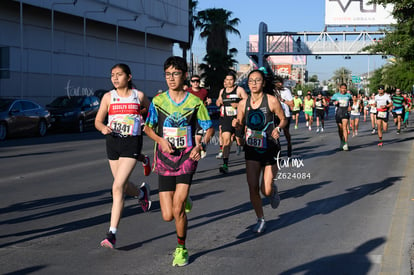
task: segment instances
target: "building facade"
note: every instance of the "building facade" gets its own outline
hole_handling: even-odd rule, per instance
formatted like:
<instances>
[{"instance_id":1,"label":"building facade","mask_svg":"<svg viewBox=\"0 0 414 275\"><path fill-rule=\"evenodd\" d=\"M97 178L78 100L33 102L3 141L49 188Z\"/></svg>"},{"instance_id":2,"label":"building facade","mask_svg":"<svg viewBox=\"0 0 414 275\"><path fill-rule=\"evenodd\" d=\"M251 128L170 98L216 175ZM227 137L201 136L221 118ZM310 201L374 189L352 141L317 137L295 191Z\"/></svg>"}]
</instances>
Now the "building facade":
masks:
<instances>
[{"instance_id":1,"label":"building facade","mask_svg":"<svg viewBox=\"0 0 414 275\"><path fill-rule=\"evenodd\" d=\"M155 95L158 90L166 88L163 76L163 63L167 57L172 55L174 43L184 42L188 41L188 0L125 0L121 1L113 0L1 0L0 5L0 85L0 97L17 97L33 99L42 104L49 103L55 96L90 94L99 89L111 90L110 73L111 67L117 63L127 63L131 68L135 86L150 96Z\"/></svg>"}]
</instances>

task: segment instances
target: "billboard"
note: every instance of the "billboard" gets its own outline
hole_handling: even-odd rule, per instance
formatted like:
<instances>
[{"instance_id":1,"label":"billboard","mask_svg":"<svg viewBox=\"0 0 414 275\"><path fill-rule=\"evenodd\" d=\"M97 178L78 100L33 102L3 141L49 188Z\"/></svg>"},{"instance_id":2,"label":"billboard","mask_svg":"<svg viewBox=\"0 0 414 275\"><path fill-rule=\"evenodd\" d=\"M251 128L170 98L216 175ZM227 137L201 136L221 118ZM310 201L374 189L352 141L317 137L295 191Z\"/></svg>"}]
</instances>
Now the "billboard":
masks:
<instances>
[{"instance_id":1,"label":"billboard","mask_svg":"<svg viewBox=\"0 0 414 275\"><path fill-rule=\"evenodd\" d=\"M392 16L393 5L389 4L384 7L384 6L377 4L368 4L370 0L325 0L325 25L349 25L353 26L360 25L387 25L396 23L395 19Z\"/></svg>"}]
</instances>

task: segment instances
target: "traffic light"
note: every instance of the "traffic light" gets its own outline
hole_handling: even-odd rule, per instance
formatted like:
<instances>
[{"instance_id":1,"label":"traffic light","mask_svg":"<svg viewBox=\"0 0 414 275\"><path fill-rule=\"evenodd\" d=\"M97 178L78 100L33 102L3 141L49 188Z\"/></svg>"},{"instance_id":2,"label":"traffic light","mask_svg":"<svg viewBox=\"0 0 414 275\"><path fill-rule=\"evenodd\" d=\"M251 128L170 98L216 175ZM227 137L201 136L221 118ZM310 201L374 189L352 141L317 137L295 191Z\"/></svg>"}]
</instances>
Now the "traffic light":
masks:
<instances>
[{"instance_id":1,"label":"traffic light","mask_svg":"<svg viewBox=\"0 0 414 275\"><path fill-rule=\"evenodd\" d=\"M304 82L307 83L308 81L308 72L309 71L305 70L304 75Z\"/></svg>"}]
</instances>

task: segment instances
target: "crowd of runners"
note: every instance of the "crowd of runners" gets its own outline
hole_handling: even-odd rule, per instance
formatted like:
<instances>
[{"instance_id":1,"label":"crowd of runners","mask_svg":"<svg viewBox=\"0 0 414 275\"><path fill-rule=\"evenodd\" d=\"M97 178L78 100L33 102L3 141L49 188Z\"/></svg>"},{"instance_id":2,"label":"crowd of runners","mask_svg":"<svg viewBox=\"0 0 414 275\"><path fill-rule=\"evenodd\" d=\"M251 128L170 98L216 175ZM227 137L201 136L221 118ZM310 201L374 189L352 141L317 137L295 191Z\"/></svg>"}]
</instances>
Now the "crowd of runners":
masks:
<instances>
[{"instance_id":1,"label":"crowd of runners","mask_svg":"<svg viewBox=\"0 0 414 275\"><path fill-rule=\"evenodd\" d=\"M399 135L403 127L407 127L409 114L411 109L411 94L403 93L398 89L391 95L386 93L383 86L378 86L378 92L369 96L350 93L346 84L340 84L338 92L331 97L307 91L303 99L299 94L292 95L291 90L283 85L283 78L275 77L267 73L266 69L262 68L251 71L248 76L247 81L249 92L237 85L235 72L229 71L225 77L223 85L215 102L208 96L208 91L200 86L201 78L197 75L188 76L186 61L180 57L172 56L164 62L164 76L168 89L157 94L150 103L143 92L136 89L132 83L132 72L126 64L115 64L111 70L111 80L114 88L104 95L94 125L106 138L106 149L110 168L113 176L112 193L113 201L109 229L106 236L101 242L101 246L115 248L117 234L126 195L136 197L144 213L151 209L150 189L148 184L134 185L129 178L138 160L143 164L145 177L152 173L149 157L141 154L143 131L155 144L153 169L158 175L158 189L162 218L166 221L175 221L177 245L173 255L172 266L183 266L188 264L189 258L186 241L188 223L187 214L193 209L190 194L191 183L199 161L206 156L207 146L215 132L206 106L215 103L220 110L219 125L217 131L220 143L220 150L215 158L222 160L218 173L229 173L229 162L232 143L236 143L236 155L244 153L246 162L246 177L251 204L256 216L256 224L251 228L256 233L263 233L266 228L262 202L262 195L268 198L272 208L277 208L280 202L278 190L274 180L278 172L277 158L281 149L279 138L282 134L286 140L286 154L289 158L293 151L291 138L290 123L294 121L294 131L302 127L320 134L325 131L325 120L329 114L329 105L335 106L335 117L342 150L348 151L348 135L357 136L360 122L371 120L372 134L378 133L379 142L378 147L383 145L383 135L388 129L389 117L393 116ZM299 121L304 114L306 127ZM190 78L190 87L186 86L186 80Z\"/></svg>"}]
</instances>

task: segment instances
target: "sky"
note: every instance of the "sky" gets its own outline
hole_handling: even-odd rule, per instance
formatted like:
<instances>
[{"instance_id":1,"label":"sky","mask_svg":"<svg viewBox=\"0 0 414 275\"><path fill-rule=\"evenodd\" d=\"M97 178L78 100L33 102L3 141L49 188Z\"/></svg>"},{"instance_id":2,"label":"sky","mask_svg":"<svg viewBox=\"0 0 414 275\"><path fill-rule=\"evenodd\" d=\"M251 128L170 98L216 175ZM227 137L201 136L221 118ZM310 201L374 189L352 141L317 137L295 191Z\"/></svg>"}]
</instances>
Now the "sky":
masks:
<instances>
[{"instance_id":1,"label":"sky","mask_svg":"<svg viewBox=\"0 0 414 275\"><path fill-rule=\"evenodd\" d=\"M198 0L197 11L212 8L222 8L233 12L233 18L237 17L242 22L236 27L240 33L240 37L236 35L229 35L228 38L230 42L229 48L236 48L238 51L236 58L240 64L249 64L249 59L246 54L246 49L249 35L254 34L258 34L259 25L261 21L267 24L269 32L280 32L285 31L300 32L307 31L322 32L325 26L325 0L292 0L288 1L282 0L258 0L254 1L238 0ZM353 75L360 75L376 69L382 66L386 62L379 56L354 56L350 59L346 59L342 56L322 56L322 58L317 60L312 56L308 56L306 67L310 76L317 75L320 81L327 80L333 76L334 71L342 67L349 69ZM205 48L206 40L199 37L199 32L196 31L192 47L194 56L198 62L201 62L205 52Z\"/></svg>"}]
</instances>

